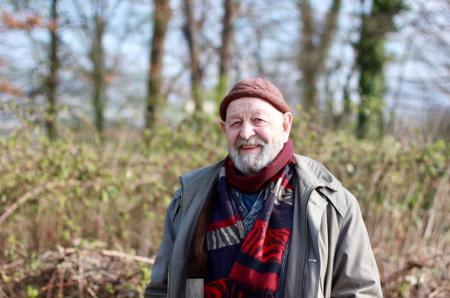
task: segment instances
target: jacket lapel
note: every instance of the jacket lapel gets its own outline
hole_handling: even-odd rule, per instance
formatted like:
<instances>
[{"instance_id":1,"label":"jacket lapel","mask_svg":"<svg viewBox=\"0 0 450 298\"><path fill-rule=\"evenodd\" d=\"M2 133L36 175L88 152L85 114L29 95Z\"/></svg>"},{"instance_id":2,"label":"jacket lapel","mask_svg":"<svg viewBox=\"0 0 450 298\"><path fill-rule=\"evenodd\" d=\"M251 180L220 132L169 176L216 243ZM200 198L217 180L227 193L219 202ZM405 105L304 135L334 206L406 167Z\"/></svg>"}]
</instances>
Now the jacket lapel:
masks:
<instances>
[{"instance_id":1,"label":"jacket lapel","mask_svg":"<svg viewBox=\"0 0 450 298\"><path fill-rule=\"evenodd\" d=\"M289 251L286 283L284 297L303 297L305 287L312 286L307 282L305 271L311 272L315 276L320 276L319 236L322 216L328 203L315 190L322 187L329 188L332 192L337 186L335 180L332 176L326 177L323 172L321 178L317 175L320 171L314 167L318 166L314 163L310 162L310 159L299 155L295 155L296 163L296 179L294 179L295 186L293 227ZM308 293L316 292L309 288ZM318 255L309 255L315 252ZM312 293L311 297L316 297Z\"/></svg>"},{"instance_id":2,"label":"jacket lapel","mask_svg":"<svg viewBox=\"0 0 450 298\"><path fill-rule=\"evenodd\" d=\"M206 200L214 190L218 175L223 162L222 161L213 166L201 169L187 175L180 177L182 193L181 198L181 218L178 231L176 236L172 253L169 271L168 297L185 297L186 277L186 263L189 256L189 251L192 239L199 215Z\"/></svg>"}]
</instances>

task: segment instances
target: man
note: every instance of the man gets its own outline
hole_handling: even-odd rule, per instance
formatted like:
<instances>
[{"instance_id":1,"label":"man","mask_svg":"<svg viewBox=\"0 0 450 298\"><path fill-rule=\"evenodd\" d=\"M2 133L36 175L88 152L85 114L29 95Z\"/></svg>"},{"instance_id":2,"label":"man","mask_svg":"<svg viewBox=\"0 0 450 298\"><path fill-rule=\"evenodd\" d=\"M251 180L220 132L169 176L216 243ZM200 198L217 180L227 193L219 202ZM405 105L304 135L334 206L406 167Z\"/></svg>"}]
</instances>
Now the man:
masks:
<instances>
[{"instance_id":1,"label":"man","mask_svg":"<svg viewBox=\"0 0 450 298\"><path fill-rule=\"evenodd\" d=\"M306 157L293 154L293 143L289 139L292 121L292 114L281 93L275 85L261 78L248 78L237 82L222 102L220 108L221 125L226 135L229 155L226 159L214 165L194 171L180 178L181 186L168 208L160 250L152 270L152 279L145 292L145 297L293 297L382 297L378 272L368 237L356 199L319 163Z\"/></svg>"}]
</instances>

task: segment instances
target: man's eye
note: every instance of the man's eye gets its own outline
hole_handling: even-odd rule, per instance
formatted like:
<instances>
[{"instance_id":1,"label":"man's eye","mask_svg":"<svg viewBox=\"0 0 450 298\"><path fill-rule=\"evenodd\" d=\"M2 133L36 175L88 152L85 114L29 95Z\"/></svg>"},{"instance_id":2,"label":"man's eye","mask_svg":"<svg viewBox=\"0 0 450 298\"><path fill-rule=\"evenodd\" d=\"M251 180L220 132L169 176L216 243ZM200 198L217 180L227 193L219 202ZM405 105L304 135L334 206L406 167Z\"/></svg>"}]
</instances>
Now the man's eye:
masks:
<instances>
[{"instance_id":1,"label":"man's eye","mask_svg":"<svg viewBox=\"0 0 450 298\"><path fill-rule=\"evenodd\" d=\"M261 118L255 118L254 122L255 120L255 123L261 123L265 122L265 120Z\"/></svg>"},{"instance_id":2,"label":"man's eye","mask_svg":"<svg viewBox=\"0 0 450 298\"><path fill-rule=\"evenodd\" d=\"M232 122L230 126L234 127L240 125L241 123L241 121L235 121L233 122Z\"/></svg>"}]
</instances>

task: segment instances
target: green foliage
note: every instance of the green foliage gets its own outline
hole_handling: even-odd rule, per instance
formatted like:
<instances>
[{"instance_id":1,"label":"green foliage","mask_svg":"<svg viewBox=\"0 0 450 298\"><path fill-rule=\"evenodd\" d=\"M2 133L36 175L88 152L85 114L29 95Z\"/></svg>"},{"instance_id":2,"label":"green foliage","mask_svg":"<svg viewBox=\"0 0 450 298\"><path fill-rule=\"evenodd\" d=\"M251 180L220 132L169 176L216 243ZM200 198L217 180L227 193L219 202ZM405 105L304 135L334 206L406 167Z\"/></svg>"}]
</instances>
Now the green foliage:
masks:
<instances>
[{"instance_id":1,"label":"green foliage","mask_svg":"<svg viewBox=\"0 0 450 298\"><path fill-rule=\"evenodd\" d=\"M27 296L25 297L30 298L35 298L39 297L39 290L31 286L27 286Z\"/></svg>"},{"instance_id":2,"label":"green foliage","mask_svg":"<svg viewBox=\"0 0 450 298\"><path fill-rule=\"evenodd\" d=\"M378 14L383 13L393 15L397 14L402 11L408 8L404 0L374 0L373 3L373 12L374 14Z\"/></svg>"},{"instance_id":3,"label":"green foliage","mask_svg":"<svg viewBox=\"0 0 450 298\"><path fill-rule=\"evenodd\" d=\"M157 125L147 143L132 137L141 135L130 130L99 143L92 143L70 133L51 143L42 135L33 135L24 131L0 140L0 206L1 214L16 205L12 213L0 224L0 275L3 284L7 285L19 278L1 271L2 262L11 263L25 256L31 273L41 268L35 257L61 246L93 250L106 248L147 256L154 255L159 245L166 206L179 185L178 176L187 171L213 163L226 155L226 144L218 122L204 117L200 126L192 127L197 120L187 120L176 127ZM427 249L429 239L422 239L423 232L428 224L431 210L436 210L441 196L438 185L449 175L449 145L443 141L427 144L407 144L389 137L377 141L356 139L351 133L330 131L315 127L308 115L301 114L295 121L291 134L297 152L320 160L358 198L374 245L377 256L388 272L391 265L396 269L404 254L419 249ZM120 285L123 292L129 286L142 290L149 279L147 266L143 265L134 272L133 285ZM433 235L446 235L450 225L442 220L448 212L448 207L442 207L434 221L442 223L433 227ZM29 297L37 297L36 279L27 279L22 286ZM402 293L407 290L393 287L392 293ZM450 239L443 237L438 240L448 244Z\"/></svg>"}]
</instances>

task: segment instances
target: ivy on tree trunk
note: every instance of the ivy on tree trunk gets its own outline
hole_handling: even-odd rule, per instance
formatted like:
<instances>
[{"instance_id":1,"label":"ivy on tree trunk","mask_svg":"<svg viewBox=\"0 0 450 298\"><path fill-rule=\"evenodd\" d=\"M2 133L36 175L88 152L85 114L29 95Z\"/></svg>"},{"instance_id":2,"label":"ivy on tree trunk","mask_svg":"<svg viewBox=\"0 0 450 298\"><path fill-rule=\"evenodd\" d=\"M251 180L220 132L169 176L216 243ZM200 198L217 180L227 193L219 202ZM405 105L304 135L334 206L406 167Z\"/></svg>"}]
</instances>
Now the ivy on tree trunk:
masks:
<instances>
[{"instance_id":1,"label":"ivy on tree trunk","mask_svg":"<svg viewBox=\"0 0 450 298\"><path fill-rule=\"evenodd\" d=\"M387 56L384 47L387 34L395 30L393 18L406 7L403 0L374 0L371 9L370 14L361 13L361 25L359 40L356 47L357 51L357 68L359 72L359 88L361 99L358 109L358 115L356 133L357 137L362 138L374 137L378 138L382 136L384 132L384 97L385 89L384 66L387 60Z\"/></svg>"}]
</instances>

